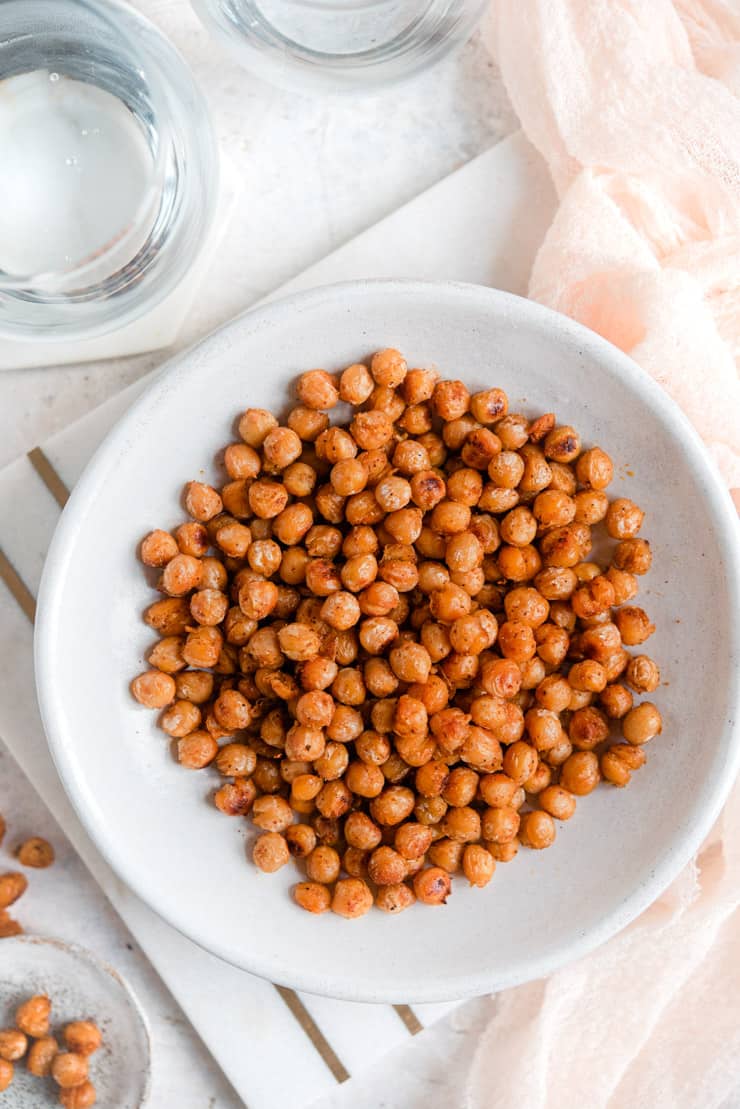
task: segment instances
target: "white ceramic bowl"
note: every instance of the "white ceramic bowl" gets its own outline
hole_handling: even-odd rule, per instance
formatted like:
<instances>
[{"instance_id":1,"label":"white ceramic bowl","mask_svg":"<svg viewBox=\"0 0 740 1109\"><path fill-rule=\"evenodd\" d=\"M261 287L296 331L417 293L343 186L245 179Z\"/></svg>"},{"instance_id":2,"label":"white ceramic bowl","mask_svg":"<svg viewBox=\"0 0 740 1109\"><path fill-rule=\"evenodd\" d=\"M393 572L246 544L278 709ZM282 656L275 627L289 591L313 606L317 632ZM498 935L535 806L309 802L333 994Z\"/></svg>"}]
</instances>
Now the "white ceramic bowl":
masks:
<instances>
[{"instance_id":1,"label":"white ceramic bowl","mask_svg":"<svg viewBox=\"0 0 740 1109\"><path fill-rule=\"evenodd\" d=\"M61 778L85 826L120 877L177 929L227 961L283 984L336 997L405 1002L473 996L539 977L601 943L648 905L691 857L719 812L737 768L740 736L731 726L738 700L739 640L736 521L730 500L689 423L661 389L628 358L581 326L524 299L474 286L404 282L358 282L311 291L245 315L170 364L120 422L92 460L66 508L49 552L40 597L35 654L39 696L48 738ZM647 510L643 533L653 543L654 568L641 582L641 600L659 627L648 648L660 663L665 683L654 696L663 713L664 731L648 748L648 763L625 791L604 787L579 802L576 818L559 828L556 845L542 854L524 850L480 892L457 880L446 908L417 907L397 918L374 911L357 921L305 914L288 895L297 873L292 865L269 877L245 860L246 823L223 817L210 802L211 774L187 772L174 763L152 714L133 703L128 686L153 638L140 615L153 596L136 555L137 542L151 527L171 527L183 518L179 500L185 480L219 478L213 456L233 438L233 418L248 405L284 410L296 373L318 365L335 371L387 344L401 348L412 364L431 365L477 389L495 384L507 389L512 408L534 413L552 410L580 430L586 443L601 443L617 462L612 494L629 494Z\"/></svg>"}]
</instances>

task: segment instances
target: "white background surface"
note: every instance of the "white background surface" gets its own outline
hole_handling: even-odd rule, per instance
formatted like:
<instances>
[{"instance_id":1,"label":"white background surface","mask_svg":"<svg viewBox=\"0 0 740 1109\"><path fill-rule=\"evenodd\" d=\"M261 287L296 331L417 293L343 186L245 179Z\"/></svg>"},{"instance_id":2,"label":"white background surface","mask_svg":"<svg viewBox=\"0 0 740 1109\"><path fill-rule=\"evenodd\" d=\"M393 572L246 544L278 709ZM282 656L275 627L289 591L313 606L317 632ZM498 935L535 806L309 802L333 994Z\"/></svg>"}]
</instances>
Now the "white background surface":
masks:
<instances>
[{"instance_id":1,"label":"white background surface","mask_svg":"<svg viewBox=\"0 0 740 1109\"><path fill-rule=\"evenodd\" d=\"M185 55L206 91L220 142L236 169L242 188L216 266L198 296L180 344L189 343L497 141L516 126L493 64L477 36L459 55L413 82L374 98L331 101L303 100L255 82L211 43L184 0L137 0L137 6L165 30ZM29 930L54 933L86 944L127 974L152 1020L155 1077L153 1109L235 1109L240 1104L123 927L115 917L12 760L0 752L0 807L11 829L0 856L2 870L10 864L6 850L26 834L47 834L56 844L60 862L52 870L35 874L19 915ZM321 1109L336 1109L351 1102L354 1109L455 1109L476 1034L493 1002L473 1002L405 1048L360 1089L341 1088L320 1103ZM34 445L162 361L162 352L96 365L0 374L0 466Z\"/></svg>"}]
</instances>

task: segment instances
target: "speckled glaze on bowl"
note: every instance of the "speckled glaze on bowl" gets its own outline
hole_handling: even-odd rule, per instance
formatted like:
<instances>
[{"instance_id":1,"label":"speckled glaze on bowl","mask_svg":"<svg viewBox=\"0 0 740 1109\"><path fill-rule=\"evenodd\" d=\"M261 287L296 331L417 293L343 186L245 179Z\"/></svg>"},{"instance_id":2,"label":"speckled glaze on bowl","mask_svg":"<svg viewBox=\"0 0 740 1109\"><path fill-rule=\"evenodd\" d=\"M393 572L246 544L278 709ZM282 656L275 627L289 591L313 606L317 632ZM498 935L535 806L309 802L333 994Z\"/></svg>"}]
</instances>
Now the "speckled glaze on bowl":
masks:
<instances>
[{"instance_id":1,"label":"speckled glaze on bowl","mask_svg":"<svg viewBox=\"0 0 740 1109\"><path fill-rule=\"evenodd\" d=\"M740 563L737 524L732 504L690 423L652 380L616 348L569 320L524 299L473 285L381 281L340 284L291 297L238 319L171 363L114 429L88 466L63 515L49 553L40 595L36 639L37 688L49 743L64 785L89 833L122 879L167 920L206 949L256 974L301 989L354 1000L427 1001L481 994L542 976L591 949L628 923L660 893L695 851L718 814L738 767L740 736L735 728L740 668L737 567ZM559 828L556 846L542 853L523 850L483 891L469 890L459 879L445 908L416 907L396 919L375 911L352 923L331 915L313 917L294 906L288 893L298 874L292 865L269 877L245 861L246 824L225 819L208 800L213 777L180 769L152 715L132 702L128 686L153 638L140 615L153 596L135 556L137 542L151 527L172 527L183 517L179 499L186 479L217 479L215 453L233 438L233 418L250 404L285 411L295 374L314 365L337 370L388 344L402 349L412 364L436 366L445 376L460 377L473 390L495 384L507 389L513 411L552 411L610 452L617 467L611 494L633 496L647 512L643 532L654 548L653 570L641 582L641 600L659 628L648 649L660 662L665 683L654 696L664 715L664 732L648 749L648 763L625 791L604 787L580 801L575 819Z\"/></svg>"},{"instance_id":2,"label":"speckled glaze on bowl","mask_svg":"<svg viewBox=\"0 0 740 1109\"><path fill-rule=\"evenodd\" d=\"M150 1039L146 1018L129 987L116 971L79 946L57 940L28 935L4 940L0 944L0 1027L12 1027L17 1006L35 994L46 994L52 1002L50 1031L63 1047L62 1034L64 1024L72 1020L93 1019L104 1034L102 1046L89 1060L90 1079L96 1087L98 1106L119 1109L144 1109L150 1086ZM2 1096L2 1109L45 1109L57 1103L55 1083L49 1078L41 1079L28 1073L24 1059L16 1063L13 1082Z\"/></svg>"}]
</instances>

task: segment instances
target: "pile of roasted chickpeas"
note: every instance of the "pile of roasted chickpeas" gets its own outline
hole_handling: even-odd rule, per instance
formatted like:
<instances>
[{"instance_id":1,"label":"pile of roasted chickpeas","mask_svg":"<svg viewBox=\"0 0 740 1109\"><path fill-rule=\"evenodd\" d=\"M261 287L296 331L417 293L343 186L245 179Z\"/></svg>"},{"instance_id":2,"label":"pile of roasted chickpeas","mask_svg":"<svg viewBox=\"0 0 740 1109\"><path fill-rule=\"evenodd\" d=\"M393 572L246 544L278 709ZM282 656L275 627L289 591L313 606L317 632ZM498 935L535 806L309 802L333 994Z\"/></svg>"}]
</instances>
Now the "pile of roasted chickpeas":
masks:
<instances>
[{"instance_id":1,"label":"pile of roasted chickpeas","mask_svg":"<svg viewBox=\"0 0 740 1109\"><path fill-rule=\"evenodd\" d=\"M275 872L293 857L302 861L306 879L294 887L295 902L310 912L359 917L373 905L394 914L414 903L444 904L457 871L481 888L523 846L540 850L554 843L556 827L601 780L623 787L645 762L644 744L661 731L661 714L650 700L634 704L634 695L655 692L661 680L658 665L645 654L631 655L655 630L646 612L632 603L652 560L649 543L639 536L644 514L630 499L607 497L613 462L599 446L584 449L577 431L546 413L533 420L509 410L507 395L497 387L471 394L461 380L442 380L430 369L409 368L399 351L386 349L338 374L313 369L297 379L298 402L282 424L267 410L250 408L238 420L239 439L222 454L227 481L219 488L192 480L183 497L190 519L171 532L155 530L141 543L141 560L160 571L158 588L165 596L146 609L145 620L161 636L131 688L139 703L162 712L160 722L186 768L213 767L223 777L213 802L225 815L249 816L262 833L253 845L253 860L262 871ZM594 526L615 540L607 566L589 560ZM355 409L344 423L331 424L329 414L341 401Z\"/></svg>"},{"instance_id":2,"label":"pile of roasted chickpeas","mask_svg":"<svg viewBox=\"0 0 740 1109\"><path fill-rule=\"evenodd\" d=\"M50 1022L52 1003L47 995L36 995L23 1002L16 1010L14 1026L0 1029L0 1092L6 1090L13 1081L15 1066L25 1058L26 1070L38 1077L51 1077L56 1085L60 1104L66 1109L91 1109L96 1103L96 1090L88 1075L90 1057L101 1047L102 1037L98 1026L90 1020L78 1020L67 1023L62 1030L63 1048L52 1033Z\"/></svg>"}]
</instances>

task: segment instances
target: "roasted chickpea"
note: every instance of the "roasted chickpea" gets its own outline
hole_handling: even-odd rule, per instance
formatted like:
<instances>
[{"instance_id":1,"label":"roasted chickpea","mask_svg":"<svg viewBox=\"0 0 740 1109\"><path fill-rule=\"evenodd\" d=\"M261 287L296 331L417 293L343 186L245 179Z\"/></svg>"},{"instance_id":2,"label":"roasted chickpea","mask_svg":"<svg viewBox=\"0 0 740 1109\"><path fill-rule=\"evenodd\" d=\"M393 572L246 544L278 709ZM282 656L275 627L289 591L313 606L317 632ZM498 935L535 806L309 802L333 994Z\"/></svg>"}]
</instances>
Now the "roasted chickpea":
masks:
<instances>
[{"instance_id":1,"label":"roasted chickpea","mask_svg":"<svg viewBox=\"0 0 740 1109\"><path fill-rule=\"evenodd\" d=\"M583 796L593 791L600 781L599 761L597 756L593 751L585 750L573 752L563 763L560 772L560 785L576 796Z\"/></svg>"},{"instance_id":2,"label":"roasted chickpea","mask_svg":"<svg viewBox=\"0 0 740 1109\"><path fill-rule=\"evenodd\" d=\"M144 706L150 708L162 708L170 704L174 701L176 693L176 682L171 676L156 669L152 669L138 676L131 684L131 690L135 699Z\"/></svg>"},{"instance_id":3,"label":"roasted chickpea","mask_svg":"<svg viewBox=\"0 0 740 1109\"><path fill-rule=\"evenodd\" d=\"M628 743L638 746L647 742L662 731L662 720L660 712L655 705L649 702L643 702L628 711L622 721L622 734Z\"/></svg>"},{"instance_id":4,"label":"roasted chickpea","mask_svg":"<svg viewBox=\"0 0 740 1109\"><path fill-rule=\"evenodd\" d=\"M638 655L631 659L626 668L626 681L631 688L640 693L654 692L660 684L660 671L658 665L647 655Z\"/></svg>"},{"instance_id":5,"label":"roasted chickpea","mask_svg":"<svg viewBox=\"0 0 740 1109\"><path fill-rule=\"evenodd\" d=\"M56 1039L52 1036L47 1035L35 1040L29 1047L26 1063L27 1070L36 1077L48 1077L51 1072L51 1065L59 1050L59 1045Z\"/></svg>"},{"instance_id":6,"label":"roasted chickpea","mask_svg":"<svg viewBox=\"0 0 740 1109\"><path fill-rule=\"evenodd\" d=\"M369 911L373 903L373 896L367 884L361 878L351 878L337 881L331 903L331 911L347 919L353 919L362 916Z\"/></svg>"},{"instance_id":7,"label":"roasted chickpea","mask_svg":"<svg viewBox=\"0 0 740 1109\"><path fill-rule=\"evenodd\" d=\"M49 1031L49 1022L52 1005L50 999L44 995L35 995L18 1006L15 1012L15 1026L22 1033L35 1039L47 1036Z\"/></svg>"},{"instance_id":8,"label":"roasted chickpea","mask_svg":"<svg viewBox=\"0 0 740 1109\"><path fill-rule=\"evenodd\" d=\"M519 740L509 746L503 756L503 772L518 785L521 785L531 777L536 770L538 759L537 750L526 742Z\"/></svg>"},{"instance_id":9,"label":"roasted chickpea","mask_svg":"<svg viewBox=\"0 0 740 1109\"><path fill-rule=\"evenodd\" d=\"M614 553L614 563L617 569L624 571L632 575L642 575L649 571L652 560L652 555L650 545L646 540L638 538L626 538L619 543Z\"/></svg>"},{"instance_id":10,"label":"roasted chickpea","mask_svg":"<svg viewBox=\"0 0 740 1109\"><path fill-rule=\"evenodd\" d=\"M293 895L296 902L301 908L314 914L319 914L325 912L330 908L331 900L331 893L327 886L319 882L308 881L298 883L293 890Z\"/></svg>"},{"instance_id":11,"label":"roasted chickpea","mask_svg":"<svg viewBox=\"0 0 740 1109\"><path fill-rule=\"evenodd\" d=\"M535 810L522 815L519 833L519 840L523 845L536 850L543 849L551 846L555 839L556 831L555 825L552 817L547 811Z\"/></svg>"},{"instance_id":12,"label":"roasted chickpea","mask_svg":"<svg viewBox=\"0 0 740 1109\"><path fill-rule=\"evenodd\" d=\"M623 643L628 646L638 645L642 643L654 633L655 627L643 609L635 606L623 606L617 610L614 619L619 631Z\"/></svg>"},{"instance_id":13,"label":"roasted chickpea","mask_svg":"<svg viewBox=\"0 0 740 1109\"><path fill-rule=\"evenodd\" d=\"M613 476L613 465L609 456L600 447L594 447L581 454L576 463L576 476L580 483L595 490L602 490L610 484Z\"/></svg>"},{"instance_id":14,"label":"roasted chickpea","mask_svg":"<svg viewBox=\"0 0 740 1109\"><path fill-rule=\"evenodd\" d=\"M451 891L451 880L447 871L438 866L433 866L419 871L413 878L413 885L415 894L418 900L425 904L436 905L445 903Z\"/></svg>"},{"instance_id":15,"label":"roasted chickpea","mask_svg":"<svg viewBox=\"0 0 740 1109\"><path fill-rule=\"evenodd\" d=\"M28 1045L28 1041L27 1037L23 1032L16 1029L7 1028L0 1030L0 1060L8 1062L14 1062L19 1060L25 1055Z\"/></svg>"},{"instance_id":16,"label":"roasted chickpea","mask_svg":"<svg viewBox=\"0 0 740 1109\"><path fill-rule=\"evenodd\" d=\"M140 550L140 557L145 564L151 567L163 568L173 558L178 554L179 550L178 544L173 536L161 529L157 529L148 534L142 542Z\"/></svg>"},{"instance_id":17,"label":"roasted chickpea","mask_svg":"<svg viewBox=\"0 0 740 1109\"><path fill-rule=\"evenodd\" d=\"M626 498L618 498L611 502L606 514L605 521L607 532L612 538L623 540L635 537L639 531L644 518L644 512L633 502Z\"/></svg>"},{"instance_id":18,"label":"roasted chickpea","mask_svg":"<svg viewBox=\"0 0 740 1109\"><path fill-rule=\"evenodd\" d=\"M263 872L272 873L278 870L288 862L290 857L288 845L284 836L277 832L266 832L258 837L254 844L252 856L255 864Z\"/></svg>"}]
</instances>

